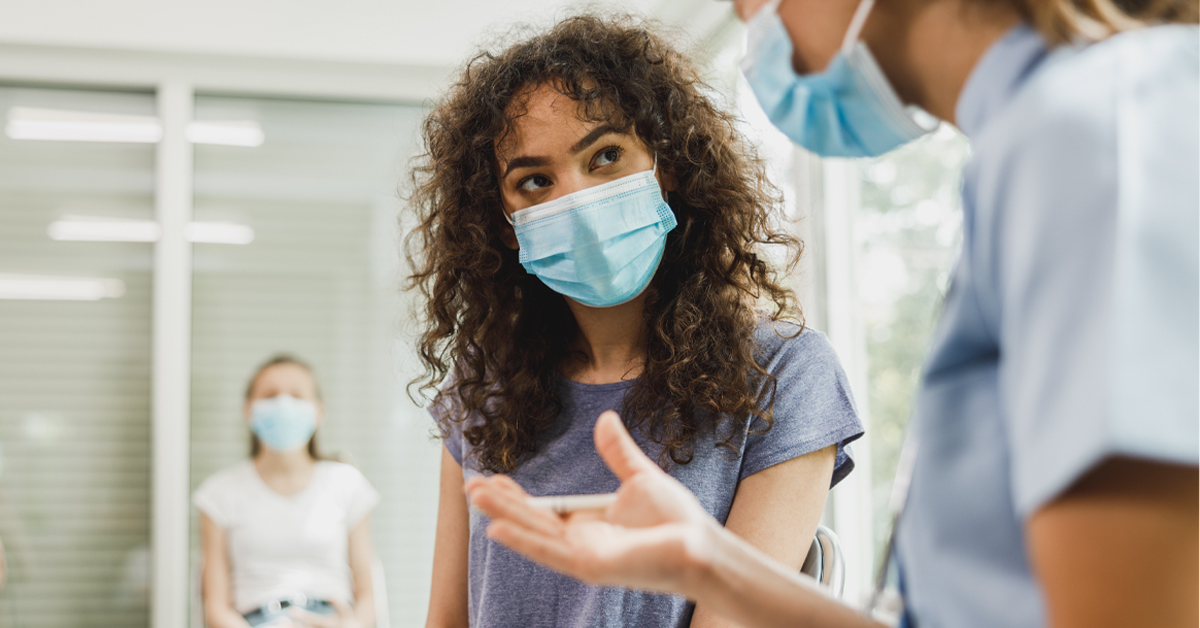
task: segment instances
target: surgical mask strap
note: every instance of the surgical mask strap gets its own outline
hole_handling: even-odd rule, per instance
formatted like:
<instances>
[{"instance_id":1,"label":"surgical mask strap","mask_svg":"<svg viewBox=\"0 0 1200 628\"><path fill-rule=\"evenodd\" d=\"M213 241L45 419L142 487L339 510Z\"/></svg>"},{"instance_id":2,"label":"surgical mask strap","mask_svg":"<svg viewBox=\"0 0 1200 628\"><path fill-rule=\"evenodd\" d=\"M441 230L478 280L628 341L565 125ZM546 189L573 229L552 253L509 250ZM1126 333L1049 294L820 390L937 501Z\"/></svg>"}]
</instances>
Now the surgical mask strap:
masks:
<instances>
[{"instance_id":1,"label":"surgical mask strap","mask_svg":"<svg viewBox=\"0 0 1200 628\"><path fill-rule=\"evenodd\" d=\"M861 0L854 14L841 46L841 51L844 55L848 55L858 41L866 21L874 4L874 0Z\"/></svg>"}]
</instances>

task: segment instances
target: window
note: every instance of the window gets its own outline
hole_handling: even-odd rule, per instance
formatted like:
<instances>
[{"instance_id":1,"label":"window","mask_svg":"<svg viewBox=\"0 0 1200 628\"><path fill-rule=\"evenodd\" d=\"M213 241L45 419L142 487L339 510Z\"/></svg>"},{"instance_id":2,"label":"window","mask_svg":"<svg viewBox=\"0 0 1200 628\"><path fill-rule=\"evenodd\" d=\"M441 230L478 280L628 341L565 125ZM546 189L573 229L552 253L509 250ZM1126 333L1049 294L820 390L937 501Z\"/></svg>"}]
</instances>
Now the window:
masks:
<instances>
[{"instance_id":1,"label":"window","mask_svg":"<svg viewBox=\"0 0 1200 628\"><path fill-rule=\"evenodd\" d=\"M867 434L852 446L858 468L832 492L823 520L841 536L847 564L846 597L853 602L868 594L891 527L890 496L900 450L928 346L961 239L961 172L969 153L966 139L947 124L928 136L881 157L867 160L821 159L798 148L770 124L743 80L737 87L737 101L747 135L758 145L761 156L767 161L768 176L784 193L786 219L805 244L805 253L793 279L808 326L828 334L850 379Z\"/></svg>"},{"instance_id":2,"label":"window","mask_svg":"<svg viewBox=\"0 0 1200 628\"><path fill-rule=\"evenodd\" d=\"M856 163L860 185L859 204L852 219L856 285L862 338L865 345L867 390L858 392L860 399L865 396L869 412L872 528L871 535L876 568L892 524L889 503L900 450L931 337L961 240L961 172L969 153L966 137L944 124L933 134L880 158Z\"/></svg>"},{"instance_id":3,"label":"window","mask_svg":"<svg viewBox=\"0 0 1200 628\"><path fill-rule=\"evenodd\" d=\"M0 626L53 627L145 625L149 621L150 553L150 479L151 249L147 228L153 217L154 145L119 135L144 131L155 106L153 95L0 87L0 112L8 123L0 140L0 356L0 537L7 553L8 583L0 593Z\"/></svg>"}]
</instances>

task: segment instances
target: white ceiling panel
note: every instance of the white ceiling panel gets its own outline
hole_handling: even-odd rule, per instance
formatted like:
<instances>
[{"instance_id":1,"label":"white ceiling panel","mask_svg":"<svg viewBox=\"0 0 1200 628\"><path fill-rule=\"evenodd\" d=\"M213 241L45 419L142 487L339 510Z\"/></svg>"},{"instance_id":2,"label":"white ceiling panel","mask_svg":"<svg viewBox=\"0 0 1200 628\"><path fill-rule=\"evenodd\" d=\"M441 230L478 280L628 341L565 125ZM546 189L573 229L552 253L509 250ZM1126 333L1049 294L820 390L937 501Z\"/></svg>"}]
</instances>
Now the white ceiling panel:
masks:
<instances>
[{"instance_id":1,"label":"white ceiling panel","mask_svg":"<svg viewBox=\"0 0 1200 628\"><path fill-rule=\"evenodd\" d=\"M704 42L732 19L731 2L716 0L606 0L602 2L571 0L43 0L6 0L0 27L0 43L293 59L361 62L443 67L458 65L471 51L522 23L543 23L591 7L631 11L656 17L683 30L688 38Z\"/></svg>"}]
</instances>

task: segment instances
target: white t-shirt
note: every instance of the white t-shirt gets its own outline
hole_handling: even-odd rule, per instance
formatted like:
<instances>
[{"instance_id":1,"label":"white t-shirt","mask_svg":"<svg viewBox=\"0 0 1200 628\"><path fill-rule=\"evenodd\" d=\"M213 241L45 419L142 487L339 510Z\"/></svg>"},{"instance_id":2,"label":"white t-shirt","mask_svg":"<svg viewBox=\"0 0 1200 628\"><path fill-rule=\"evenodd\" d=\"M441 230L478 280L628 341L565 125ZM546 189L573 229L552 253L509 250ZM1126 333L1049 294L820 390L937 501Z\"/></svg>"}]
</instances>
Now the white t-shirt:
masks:
<instances>
[{"instance_id":1,"label":"white t-shirt","mask_svg":"<svg viewBox=\"0 0 1200 628\"><path fill-rule=\"evenodd\" d=\"M192 499L195 506L225 531L232 572L233 604L239 612L248 613L272 601L290 599L302 595L310 599L352 601L351 575L348 552L349 533L379 502L379 495L359 470L348 464L329 461L317 461L311 481L302 491L292 496L281 495L266 485L250 460L212 474L196 491Z\"/></svg>"}]
</instances>

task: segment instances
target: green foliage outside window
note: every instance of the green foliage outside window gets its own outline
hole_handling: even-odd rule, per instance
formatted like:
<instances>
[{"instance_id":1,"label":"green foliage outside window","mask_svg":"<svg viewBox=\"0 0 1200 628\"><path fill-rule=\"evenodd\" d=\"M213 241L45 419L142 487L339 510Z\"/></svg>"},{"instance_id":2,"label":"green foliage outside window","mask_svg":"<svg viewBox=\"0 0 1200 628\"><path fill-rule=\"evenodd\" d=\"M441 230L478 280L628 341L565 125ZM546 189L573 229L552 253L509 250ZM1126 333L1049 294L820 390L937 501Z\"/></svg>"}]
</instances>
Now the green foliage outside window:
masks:
<instances>
[{"instance_id":1,"label":"green foliage outside window","mask_svg":"<svg viewBox=\"0 0 1200 628\"><path fill-rule=\"evenodd\" d=\"M861 208L854 218L856 273L868 360L869 431L871 435L873 532L875 547L882 551L891 522L888 507L894 474L923 364L961 240L961 172L970 152L965 138L944 124L938 131L906 147L877 159L861 162Z\"/></svg>"}]
</instances>

